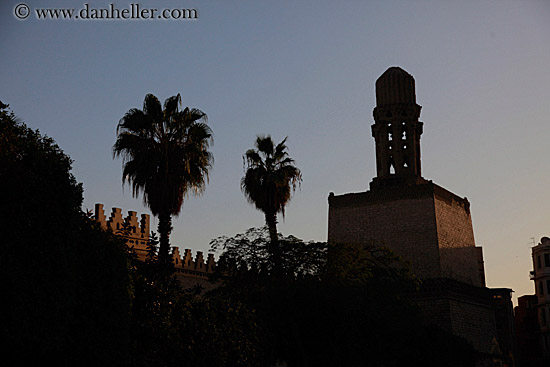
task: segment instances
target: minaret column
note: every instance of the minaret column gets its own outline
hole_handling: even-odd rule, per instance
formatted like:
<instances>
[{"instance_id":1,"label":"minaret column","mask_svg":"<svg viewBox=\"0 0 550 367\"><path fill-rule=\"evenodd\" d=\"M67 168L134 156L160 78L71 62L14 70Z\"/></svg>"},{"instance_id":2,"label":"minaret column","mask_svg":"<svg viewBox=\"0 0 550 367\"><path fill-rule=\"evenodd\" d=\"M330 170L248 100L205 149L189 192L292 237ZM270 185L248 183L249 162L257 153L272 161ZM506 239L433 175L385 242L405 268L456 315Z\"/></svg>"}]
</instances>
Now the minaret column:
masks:
<instances>
[{"instance_id":1,"label":"minaret column","mask_svg":"<svg viewBox=\"0 0 550 367\"><path fill-rule=\"evenodd\" d=\"M393 185L401 183L414 183L421 180L420 137L423 131L423 123L419 121L421 106L416 104L415 87L414 78L401 68L391 67L376 81L376 95L377 105L373 112L375 122L372 126L372 132L376 145L376 158L377 176L373 181L374 187Z\"/></svg>"}]
</instances>

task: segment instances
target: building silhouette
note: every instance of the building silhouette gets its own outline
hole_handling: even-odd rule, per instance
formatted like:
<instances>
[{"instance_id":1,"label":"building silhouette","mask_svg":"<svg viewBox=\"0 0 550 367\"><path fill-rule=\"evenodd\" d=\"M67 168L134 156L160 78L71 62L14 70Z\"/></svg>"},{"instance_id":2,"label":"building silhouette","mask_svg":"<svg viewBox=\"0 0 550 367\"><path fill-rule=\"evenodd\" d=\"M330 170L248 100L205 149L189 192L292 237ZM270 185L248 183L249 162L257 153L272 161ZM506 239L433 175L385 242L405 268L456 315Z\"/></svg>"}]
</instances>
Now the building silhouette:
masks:
<instances>
[{"instance_id":1,"label":"building silhouette","mask_svg":"<svg viewBox=\"0 0 550 367\"><path fill-rule=\"evenodd\" d=\"M419 120L421 108L416 102L414 78L400 67L390 67L376 82L376 106L373 112L374 121L372 132L376 145L376 173L368 191L329 196L328 240L332 243L378 244L389 248L411 264L412 271L422 280L421 290L413 296L415 302L419 305L427 320L441 328L466 339L481 353L491 360L498 360L504 365L513 363L514 345L511 288L490 289L486 287L482 249L475 244L469 201L422 177L420 142L424 124Z\"/></svg>"},{"instance_id":2,"label":"building silhouette","mask_svg":"<svg viewBox=\"0 0 550 367\"><path fill-rule=\"evenodd\" d=\"M541 362L541 347L538 338L538 324L536 308L537 300L537 295L525 295L518 298L518 305L514 310L514 324L517 347L517 359L519 367L541 367L545 366Z\"/></svg>"},{"instance_id":3,"label":"building silhouette","mask_svg":"<svg viewBox=\"0 0 550 367\"><path fill-rule=\"evenodd\" d=\"M544 236L538 245L532 248L533 267L532 278L535 284L537 299L535 309L537 314L539 341L543 355L550 364L550 238Z\"/></svg>"},{"instance_id":4,"label":"building silhouette","mask_svg":"<svg viewBox=\"0 0 550 367\"><path fill-rule=\"evenodd\" d=\"M550 366L550 238L546 237L542 237L539 244L532 248L533 271L530 272L530 278L534 281L535 289L535 295L526 295L518 298L518 305L515 309L515 319L516 337L518 345L518 357L521 367L543 367Z\"/></svg>"}]
</instances>

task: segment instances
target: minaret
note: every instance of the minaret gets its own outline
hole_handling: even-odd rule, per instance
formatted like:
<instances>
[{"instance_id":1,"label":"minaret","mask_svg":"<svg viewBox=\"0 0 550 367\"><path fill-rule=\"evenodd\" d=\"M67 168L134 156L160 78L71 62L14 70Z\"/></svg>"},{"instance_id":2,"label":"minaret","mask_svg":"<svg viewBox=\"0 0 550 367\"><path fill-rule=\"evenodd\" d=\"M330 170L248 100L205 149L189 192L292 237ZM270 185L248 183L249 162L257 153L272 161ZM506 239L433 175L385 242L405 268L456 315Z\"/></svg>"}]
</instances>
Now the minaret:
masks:
<instances>
[{"instance_id":1,"label":"minaret","mask_svg":"<svg viewBox=\"0 0 550 367\"><path fill-rule=\"evenodd\" d=\"M371 189L388 186L404 185L412 185L425 182L421 176L420 143L420 137L423 131L423 123L419 121L421 107L416 102L414 78L400 67L390 67L376 80L376 99L377 105L372 112L375 122L372 126L372 132L376 145L376 158L377 176L371 184Z\"/></svg>"},{"instance_id":2,"label":"minaret","mask_svg":"<svg viewBox=\"0 0 550 367\"><path fill-rule=\"evenodd\" d=\"M421 172L420 145L423 123L419 121L421 107L416 102L414 78L401 68L391 67L376 80L376 106L373 111L374 121L372 132L376 145L377 174L370 184L370 190L339 195L329 194L328 242L334 244L358 244L366 246L380 245L399 256L410 265L410 272L423 281L419 291L410 297L417 303L427 322L465 339L478 351L492 359L496 340L504 356L513 352L511 289L504 288L490 290L485 287L482 249L475 244L469 201L422 177ZM550 300L550 239L541 240L549 245L540 253L541 269L538 264L539 253L535 251L537 285L540 290L539 301ZM550 301L545 304L547 326L550 331ZM548 251L548 273L540 273ZM546 287L543 296L541 287Z\"/></svg>"}]
</instances>

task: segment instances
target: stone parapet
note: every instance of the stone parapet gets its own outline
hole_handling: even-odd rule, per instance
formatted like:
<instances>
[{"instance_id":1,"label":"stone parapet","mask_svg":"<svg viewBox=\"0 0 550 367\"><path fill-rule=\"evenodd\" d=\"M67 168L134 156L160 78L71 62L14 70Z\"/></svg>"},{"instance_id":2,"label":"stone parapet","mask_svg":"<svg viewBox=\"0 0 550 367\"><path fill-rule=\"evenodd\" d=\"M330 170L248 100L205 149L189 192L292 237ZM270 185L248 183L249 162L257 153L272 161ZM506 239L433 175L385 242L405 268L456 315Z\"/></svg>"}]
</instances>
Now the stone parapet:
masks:
<instances>
[{"instance_id":1,"label":"stone parapet","mask_svg":"<svg viewBox=\"0 0 550 367\"><path fill-rule=\"evenodd\" d=\"M110 230L116 235L124 239L129 247L133 249L137 255L139 260L144 261L147 257L150 229L150 216L147 214L142 214L139 220L135 211L129 211L127 216L123 217L121 208L113 208L108 220L104 213L104 205L99 203L95 205L95 212L93 217L100 225L105 230ZM194 258L191 249L185 249L182 257L178 247L172 247L172 258L176 274L183 284L194 285L197 280L201 280L206 281L213 272L216 266L216 262L213 254L208 254L205 260L202 251L197 251ZM203 288L206 283L202 282Z\"/></svg>"}]
</instances>

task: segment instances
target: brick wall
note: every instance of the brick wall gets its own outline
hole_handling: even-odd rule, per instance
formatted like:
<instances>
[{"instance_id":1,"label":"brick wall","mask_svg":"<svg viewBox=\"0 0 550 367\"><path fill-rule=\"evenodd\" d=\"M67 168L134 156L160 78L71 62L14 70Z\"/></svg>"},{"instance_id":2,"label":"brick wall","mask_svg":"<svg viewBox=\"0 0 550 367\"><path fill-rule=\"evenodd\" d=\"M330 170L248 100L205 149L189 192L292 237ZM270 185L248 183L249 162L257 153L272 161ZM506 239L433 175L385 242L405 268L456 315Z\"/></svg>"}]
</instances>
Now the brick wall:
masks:
<instances>
[{"instance_id":1,"label":"brick wall","mask_svg":"<svg viewBox=\"0 0 550 367\"><path fill-rule=\"evenodd\" d=\"M490 353L494 345L493 338L496 342L497 335L493 310L489 305L481 303L472 302L468 302L463 299L450 299L450 312L453 328L453 333L466 339L471 342L475 349L481 352Z\"/></svg>"},{"instance_id":2,"label":"brick wall","mask_svg":"<svg viewBox=\"0 0 550 367\"><path fill-rule=\"evenodd\" d=\"M438 249L435 213L433 195L422 187L417 190L412 186L408 192L401 190L387 190L383 192L369 192L329 197L329 227L328 240L337 243L374 243L386 246L411 263L412 269L415 274L423 278L441 277L441 273Z\"/></svg>"},{"instance_id":3,"label":"brick wall","mask_svg":"<svg viewBox=\"0 0 550 367\"><path fill-rule=\"evenodd\" d=\"M477 286L483 286L480 276L478 257L478 251L475 247L475 243L471 217L469 210L469 203L464 199L458 199L450 195L440 195L436 188L434 198L435 208L435 212L442 276L458 280Z\"/></svg>"},{"instance_id":4,"label":"brick wall","mask_svg":"<svg viewBox=\"0 0 550 367\"><path fill-rule=\"evenodd\" d=\"M329 197L329 227L328 240L333 242L354 243L373 243L383 245L391 249L407 261L411 262L413 273L422 278L448 277L476 286L483 286L481 266L479 248L476 249L468 201L428 181L426 184L403 187L382 188L361 193L349 194Z\"/></svg>"},{"instance_id":5,"label":"brick wall","mask_svg":"<svg viewBox=\"0 0 550 367\"><path fill-rule=\"evenodd\" d=\"M413 272L424 280L421 292L412 296L430 322L468 340L478 351L489 353L494 346L494 338L498 337L494 311L490 302L491 297L484 285L483 260L481 250L475 243L468 201L431 182L426 181L415 185L374 186L370 191L329 197L329 217L328 240L332 242L374 244L384 245L411 262Z\"/></svg>"},{"instance_id":6,"label":"brick wall","mask_svg":"<svg viewBox=\"0 0 550 367\"><path fill-rule=\"evenodd\" d=\"M491 302L491 294L487 288L480 288L450 279L441 278L424 281L419 292L411 295L412 300L419 306L426 321L465 339L472 344L477 351L489 353L494 346L494 339L498 337L495 317Z\"/></svg>"}]
</instances>

